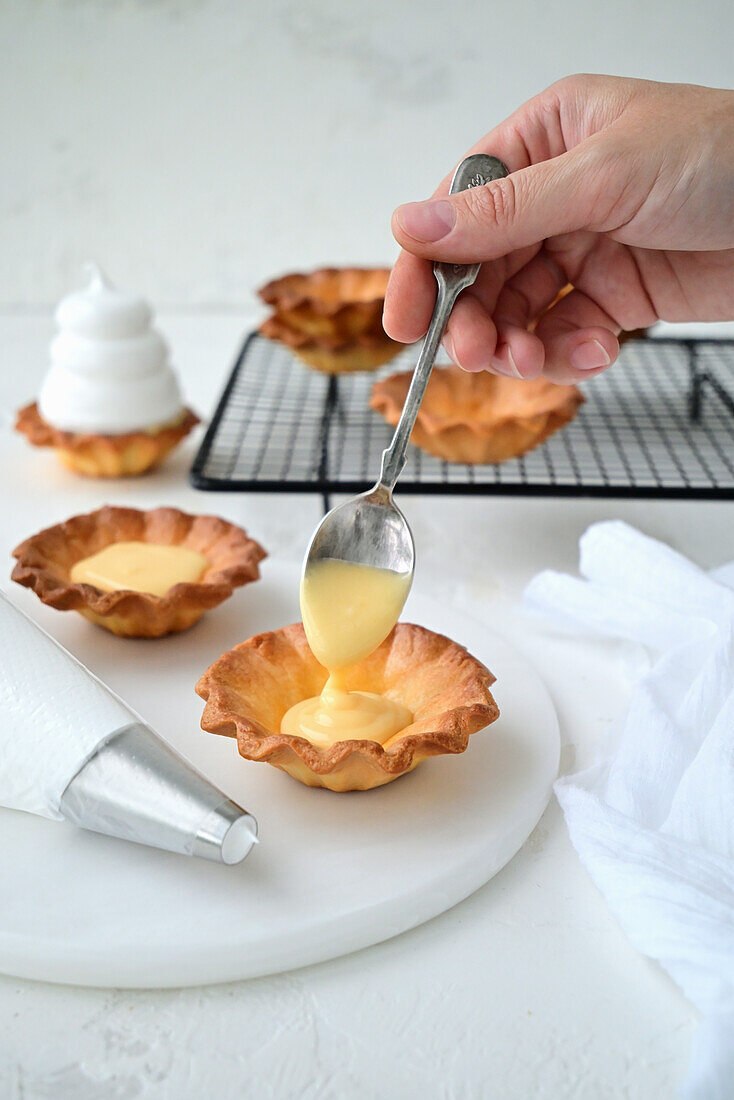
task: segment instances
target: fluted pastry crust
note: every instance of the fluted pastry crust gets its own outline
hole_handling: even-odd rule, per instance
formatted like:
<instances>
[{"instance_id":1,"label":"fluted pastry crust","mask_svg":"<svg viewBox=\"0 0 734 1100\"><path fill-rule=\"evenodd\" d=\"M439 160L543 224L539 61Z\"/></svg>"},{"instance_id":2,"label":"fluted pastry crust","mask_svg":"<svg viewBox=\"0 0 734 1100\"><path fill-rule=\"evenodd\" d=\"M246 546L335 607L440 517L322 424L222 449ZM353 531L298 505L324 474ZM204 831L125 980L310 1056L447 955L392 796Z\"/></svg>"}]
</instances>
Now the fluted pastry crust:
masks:
<instances>
[{"instance_id":1,"label":"fluted pastry crust","mask_svg":"<svg viewBox=\"0 0 734 1100\"><path fill-rule=\"evenodd\" d=\"M280 315L290 320L294 327L301 327L314 335L335 335L371 331L381 326L382 309L390 273L390 268L323 268L311 272L288 274L267 283L258 292L260 298Z\"/></svg>"},{"instance_id":2,"label":"fluted pastry crust","mask_svg":"<svg viewBox=\"0 0 734 1100\"><path fill-rule=\"evenodd\" d=\"M201 677L195 689L206 702L201 725L205 731L236 737L240 754L247 759L267 762L286 771L305 784L339 791L362 790L388 783L433 755L465 752L470 736L495 721L500 712L489 689L496 677L456 642L419 626L400 622L377 650L348 673L347 689L377 692L399 701L413 713L413 723L383 744L365 740L342 741L322 749L306 739L280 733L281 717L295 703L321 693L327 674L312 655L300 622L247 640L221 656Z\"/></svg>"},{"instance_id":3,"label":"fluted pastry crust","mask_svg":"<svg viewBox=\"0 0 734 1100\"><path fill-rule=\"evenodd\" d=\"M156 468L168 454L199 422L199 418L187 408L175 423L144 431L138 431L116 435L66 432L53 427L40 414L37 403L33 402L17 412L15 427L33 446L54 448L63 464L78 473L93 477L113 477L136 476Z\"/></svg>"},{"instance_id":4,"label":"fluted pastry crust","mask_svg":"<svg viewBox=\"0 0 734 1100\"><path fill-rule=\"evenodd\" d=\"M410 441L425 451L448 461L472 464L497 463L523 454L537 446L571 420L584 400L576 386L558 386L543 378L527 381L511 379L486 372L470 373L453 366L434 369ZM393 426L397 424L412 376L410 372L401 372L376 382L373 387L370 405Z\"/></svg>"},{"instance_id":5,"label":"fluted pastry crust","mask_svg":"<svg viewBox=\"0 0 734 1100\"><path fill-rule=\"evenodd\" d=\"M116 634L133 637L156 637L188 628L207 611L227 599L235 589L259 579L258 563L267 555L261 546L239 527L215 516L193 516L174 508L161 507L146 511L130 508L106 506L94 512L77 516L41 531L20 544L12 553L17 560L11 576L14 581L33 590L43 603L59 610L74 610ZM72 565L111 544L125 540L184 546L202 554L210 563L198 581L175 584L163 597L131 590L103 591L90 584L70 581Z\"/></svg>"},{"instance_id":6,"label":"fluted pastry crust","mask_svg":"<svg viewBox=\"0 0 734 1100\"><path fill-rule=\"evenodd\" d=\"M275 310L260 326L260 333L287 346L310 367L325 373L340 373L357 370L372 370L390 360L403 346L389 339L382 327L382 311L390 269L342 268L325 268L309 273L293 273L272 281L259 290L260 297Z\"/></svg>"}]
</instances>

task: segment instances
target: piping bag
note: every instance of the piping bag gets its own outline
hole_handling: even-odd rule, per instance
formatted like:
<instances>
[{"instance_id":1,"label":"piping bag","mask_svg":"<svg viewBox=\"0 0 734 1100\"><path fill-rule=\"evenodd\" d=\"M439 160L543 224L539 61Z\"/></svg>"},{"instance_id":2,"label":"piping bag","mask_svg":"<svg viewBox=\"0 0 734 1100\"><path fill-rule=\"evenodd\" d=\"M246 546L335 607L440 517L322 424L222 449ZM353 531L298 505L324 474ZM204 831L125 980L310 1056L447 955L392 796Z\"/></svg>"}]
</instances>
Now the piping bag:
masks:
<instances>
[{"instance_id":1,"label":"piping bag","mask_svg":"<svg viewBox=\"0 0 734 1100\"><path fill-rule=\"evenodd\" d=\"M241 862L258 839L256 818L226 797L163 742L124 702L0 593L0 805L74 823L86 829L167 850L229 864Z\"/></svg>"}]
</instances>

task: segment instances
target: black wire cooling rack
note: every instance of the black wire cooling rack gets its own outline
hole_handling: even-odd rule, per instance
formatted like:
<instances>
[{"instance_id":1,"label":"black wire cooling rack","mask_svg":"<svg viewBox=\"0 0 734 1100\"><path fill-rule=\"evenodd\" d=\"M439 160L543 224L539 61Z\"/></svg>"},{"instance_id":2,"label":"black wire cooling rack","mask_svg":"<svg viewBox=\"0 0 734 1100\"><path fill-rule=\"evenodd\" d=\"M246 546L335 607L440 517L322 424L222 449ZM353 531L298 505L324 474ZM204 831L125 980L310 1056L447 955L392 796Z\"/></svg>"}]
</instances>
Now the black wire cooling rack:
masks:
<instances>
[{"instance_id":1,"label":"black wire cooling rack","mask_svg":"<svg viewBox=\"0 0 734 1100\"><path fill-rule=\"evenodd\" d=\"M648 338L624 343L616 366L582 386L586 401L573 421L528 455L496 465L450 464L412 447L399 486L400 493L526 494L572 496L734 499L734 340L681 340ZM330 377L308 370L283 346L253 334L246 339L192 467L192 485L205 490L319 492L327 502L330 492L360 492L373 485L393 430L368 405L374 379L415 365L416 348L407 350L380 371Z\"/></svg>"}]
</instances>

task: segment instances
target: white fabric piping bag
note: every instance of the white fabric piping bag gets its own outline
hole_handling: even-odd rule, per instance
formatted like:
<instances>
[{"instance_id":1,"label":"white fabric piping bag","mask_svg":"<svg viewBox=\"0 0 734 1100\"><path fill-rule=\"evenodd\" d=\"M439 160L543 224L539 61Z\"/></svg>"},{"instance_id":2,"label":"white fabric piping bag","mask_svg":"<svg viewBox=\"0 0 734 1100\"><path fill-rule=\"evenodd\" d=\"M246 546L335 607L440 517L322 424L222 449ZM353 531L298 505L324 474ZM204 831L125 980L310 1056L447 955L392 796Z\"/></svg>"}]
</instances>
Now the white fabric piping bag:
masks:
<instances>
[{"instance_id":1,"label":"white fabric piping bag","mask_svg":"<svg viewBox=\"0 0 734 1100\"><path fill-rule=\"evenodd\" d=\"M132 710L0 592L0 805L59 820L66 819L86 829L172 851L225 863L238 863L248 854L257 838L256 818L227 798L164 743Z\"/></svg>"}]
</instances>

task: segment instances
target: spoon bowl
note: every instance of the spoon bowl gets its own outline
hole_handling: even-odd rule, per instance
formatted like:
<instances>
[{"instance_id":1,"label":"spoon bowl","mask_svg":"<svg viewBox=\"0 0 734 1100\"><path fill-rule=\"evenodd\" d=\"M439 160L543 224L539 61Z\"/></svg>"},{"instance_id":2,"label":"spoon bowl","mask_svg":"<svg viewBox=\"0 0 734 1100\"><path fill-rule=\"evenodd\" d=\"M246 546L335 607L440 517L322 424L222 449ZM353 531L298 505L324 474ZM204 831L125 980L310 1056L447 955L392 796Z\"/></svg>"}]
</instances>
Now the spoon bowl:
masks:
<instances>
[{"instance_id":1,"label":"spoon bowl","mask_svg":"<svg viewBox=\"0 0 734 1100\"><path fill-rule=\"evenodd\" d=\"M411 530L404 516L392 499L391 491L384 485L379 483L370 490L337 506L326 515L314 533L305 558L304 572L315 562L325 559L336 559L401 573L413 574L415 558L414 542Z\"/></svg>"}]
</instances>

